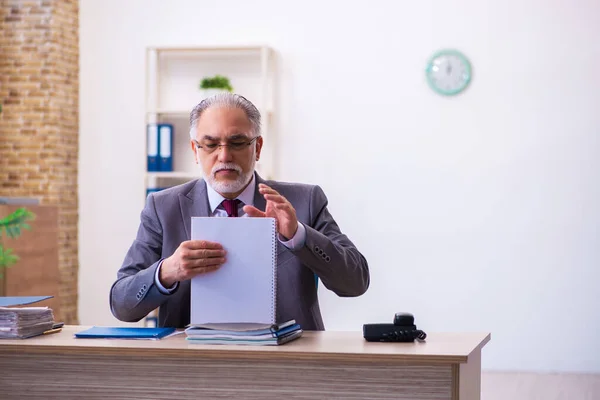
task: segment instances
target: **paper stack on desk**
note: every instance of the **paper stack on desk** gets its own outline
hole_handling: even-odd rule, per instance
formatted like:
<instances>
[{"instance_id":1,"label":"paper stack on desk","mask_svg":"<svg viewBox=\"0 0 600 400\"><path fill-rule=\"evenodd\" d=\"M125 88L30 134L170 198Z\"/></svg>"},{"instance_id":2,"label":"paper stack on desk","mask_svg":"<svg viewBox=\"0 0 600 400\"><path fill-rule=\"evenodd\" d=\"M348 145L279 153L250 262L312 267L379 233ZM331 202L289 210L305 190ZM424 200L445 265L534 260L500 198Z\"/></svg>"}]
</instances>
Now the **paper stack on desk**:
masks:
<instances>
[{"instance_id":1,"label":"paper stack on desk","mask_svg":"<svg viewBox=\"0 0 600 400\"><path fill-rule=\"evenodd\" d=\"M215 324L194 325L189 327L185 330L187 337L186 339L192 343L201 344L232 344L255 345L279 345L284 344L301 337L303 332L299 324L293 319L284 323L271 325L238 323L228 324L223 323Z\"/></svg>"},{"instance_id":2,"label":"paper stack on desk","mask_svg":"<svg viewBox=\"0 0 600 400\"><path fill-rule=\"evenodd\" d=\"M0 307L0 338L27 338L40 335L47 331L52 329L54 324L54 317L52 309L48 307Z\"/></svg>"},{"instance_id":3,"label":"paper stack on desk","mask_svg":"<svg viewBox=\"0 0 600 400\"><path fill-rule=\"evenodd\" d=\"M45 332L54 328L54 319L53 310L48 307L23 307L26 305L38 302L52 298L53 296L4 296L0 298L0 338L27 338L41 335Z\"/></svg>"}]
</instances>

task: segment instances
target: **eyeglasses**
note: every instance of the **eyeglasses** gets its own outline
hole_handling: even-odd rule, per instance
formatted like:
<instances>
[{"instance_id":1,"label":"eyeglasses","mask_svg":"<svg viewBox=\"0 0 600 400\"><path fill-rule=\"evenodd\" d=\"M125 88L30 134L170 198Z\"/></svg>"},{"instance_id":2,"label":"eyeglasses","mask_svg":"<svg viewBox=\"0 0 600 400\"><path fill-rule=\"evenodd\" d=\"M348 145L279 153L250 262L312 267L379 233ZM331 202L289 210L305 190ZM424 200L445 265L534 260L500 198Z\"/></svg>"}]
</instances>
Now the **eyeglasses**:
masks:
<instances>
[{"instance_id":1,"label":"eyeglasses","mask_svg":"<svg viewBox=\"0 0 600 400\"><path fill-rule=\"evenodd\" d=\"M224 144L220 144L209 140L204 140L200 143L194 139L193 141L197 148L202 149L205 153L210 154L222 147L228 147L232 151L241 151L248 147L256 140L261 136L257 136L249 140L241 138L236 138L228 141Z\"/></svg>"}]
</instances>

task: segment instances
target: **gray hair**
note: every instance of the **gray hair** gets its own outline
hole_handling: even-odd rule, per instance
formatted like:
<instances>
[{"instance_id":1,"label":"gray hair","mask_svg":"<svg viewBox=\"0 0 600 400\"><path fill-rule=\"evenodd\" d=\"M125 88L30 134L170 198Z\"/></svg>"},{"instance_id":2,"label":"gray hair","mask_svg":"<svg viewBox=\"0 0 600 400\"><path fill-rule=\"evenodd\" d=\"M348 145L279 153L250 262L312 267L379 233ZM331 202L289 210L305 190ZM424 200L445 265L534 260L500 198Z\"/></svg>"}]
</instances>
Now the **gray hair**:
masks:
<instances>
[{"instance_id":1,"label":"gray hair","mask_svg":"<svg viewBox=\"0 0 600 400\"><path fill-rule=\"evenodd\" d=\"M254 104L242 96L234 93L225 92L214 95L203 100L197 105L193 109L190 114L190 138L195 140L196 134L197 123L203 112L209 108L214 106L221 107L238 108L244 111L250 122L252 127L252 136L255 137L261 135L261 114Z\"/></svg>"}]
</instances>

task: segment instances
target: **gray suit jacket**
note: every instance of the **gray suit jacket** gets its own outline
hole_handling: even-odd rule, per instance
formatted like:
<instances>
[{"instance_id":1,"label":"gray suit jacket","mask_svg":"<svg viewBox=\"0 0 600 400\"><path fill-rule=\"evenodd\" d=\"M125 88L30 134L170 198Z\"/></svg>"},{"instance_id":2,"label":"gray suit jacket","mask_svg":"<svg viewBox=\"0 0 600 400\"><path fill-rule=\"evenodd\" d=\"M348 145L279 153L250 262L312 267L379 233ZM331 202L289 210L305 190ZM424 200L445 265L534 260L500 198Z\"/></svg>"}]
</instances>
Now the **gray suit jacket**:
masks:
<instances>
[{"instance_id":1,"label":"gray suit jacket","mask_svg":"<svg viewBox=\"0 0 600 400\"><path fill-rule=\"evenodd\" d=\"M265 181L256 174L256 183L266 183L288 199L296 210L298 221L306 227L306 241L304 247L293 251L278 242L277 321L294 319L306 330L325 330L320 310L315 282L315 273L325 287L342 297L353 297L362 295L369 287L370 277L367 261L350 240L340 230L327 208L328 201L320 186L270 181ZM150 194L143 210L137 236L127 253L110 292L110 305L113 315L121 321L138 322L154 309L159 308L158 326L184 328L190 321L190 281L182 281L175 292L167 295L160 292L154 282L156 268L161 260L172 255L182 242L190 239L191 216L210 216L210 209L204 180L200 179ZM254 206L264 212L266 204L264 197L255 191Z\"/></svg>"}]
</instances>

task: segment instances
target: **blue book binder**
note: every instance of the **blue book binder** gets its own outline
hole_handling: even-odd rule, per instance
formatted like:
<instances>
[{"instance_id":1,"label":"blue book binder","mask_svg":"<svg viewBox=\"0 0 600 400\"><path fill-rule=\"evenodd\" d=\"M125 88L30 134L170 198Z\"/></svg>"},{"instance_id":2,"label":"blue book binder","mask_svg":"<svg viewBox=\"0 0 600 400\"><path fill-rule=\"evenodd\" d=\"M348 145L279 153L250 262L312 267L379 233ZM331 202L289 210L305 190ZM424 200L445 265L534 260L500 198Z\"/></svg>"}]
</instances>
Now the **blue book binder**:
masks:
<instances>
[{"instance_id":1,"label":"blue book binder","mask_svg":"<svg viewBox=\"0 0 600 400\"><path fill-rule=\"evenodd\" d=\"M154 123L147 124L147 172L156 172L160 171L159 166L159 142L158 125Z\"/></svg>"},{"instance_id":2,"label":"blue book binder","mask_svg":"<svg viewBox=\"0 0 600 400\"><path fill-rule=\"evenodd\" d=\"M0 307L6 307L27 305L48 299L52 298L54 296L11 296L7 297L0 297Z\"/></svg>"},{"instance_id":3,"label":"blue book binder","mask_svg":"<svg viewBox=\"0 0 600 400\"><path fill-rule=\"evenodd\" d=\"M75 333L75 338L101 338L124 339L160 339L174 332L176 328L155 328L133 327L101 327L95 326L83 331Z\"/></svg>"},{"instance_id":4,"label":"blue book binder","mask_svg":"<svg viewBox=\"0 0 600 400\"><path fill-rule=\"evenodd\" d=\"M149 194L152 193L160 191L164 189L165 188L147 188L146 191L146 196L148 197Z\"/></svg>"},{"instance_id":5,"label":"blue book binder","mask_svg":"<svg viewBox=\"0 0 600 400\"><path fill-rule=\"evenodd\" d=\"M159 140L159 170L162 172L172 172L173 170L172 154L173 138L173 126L170 124L158 124Z\"/></svg>"}]
</instances>

